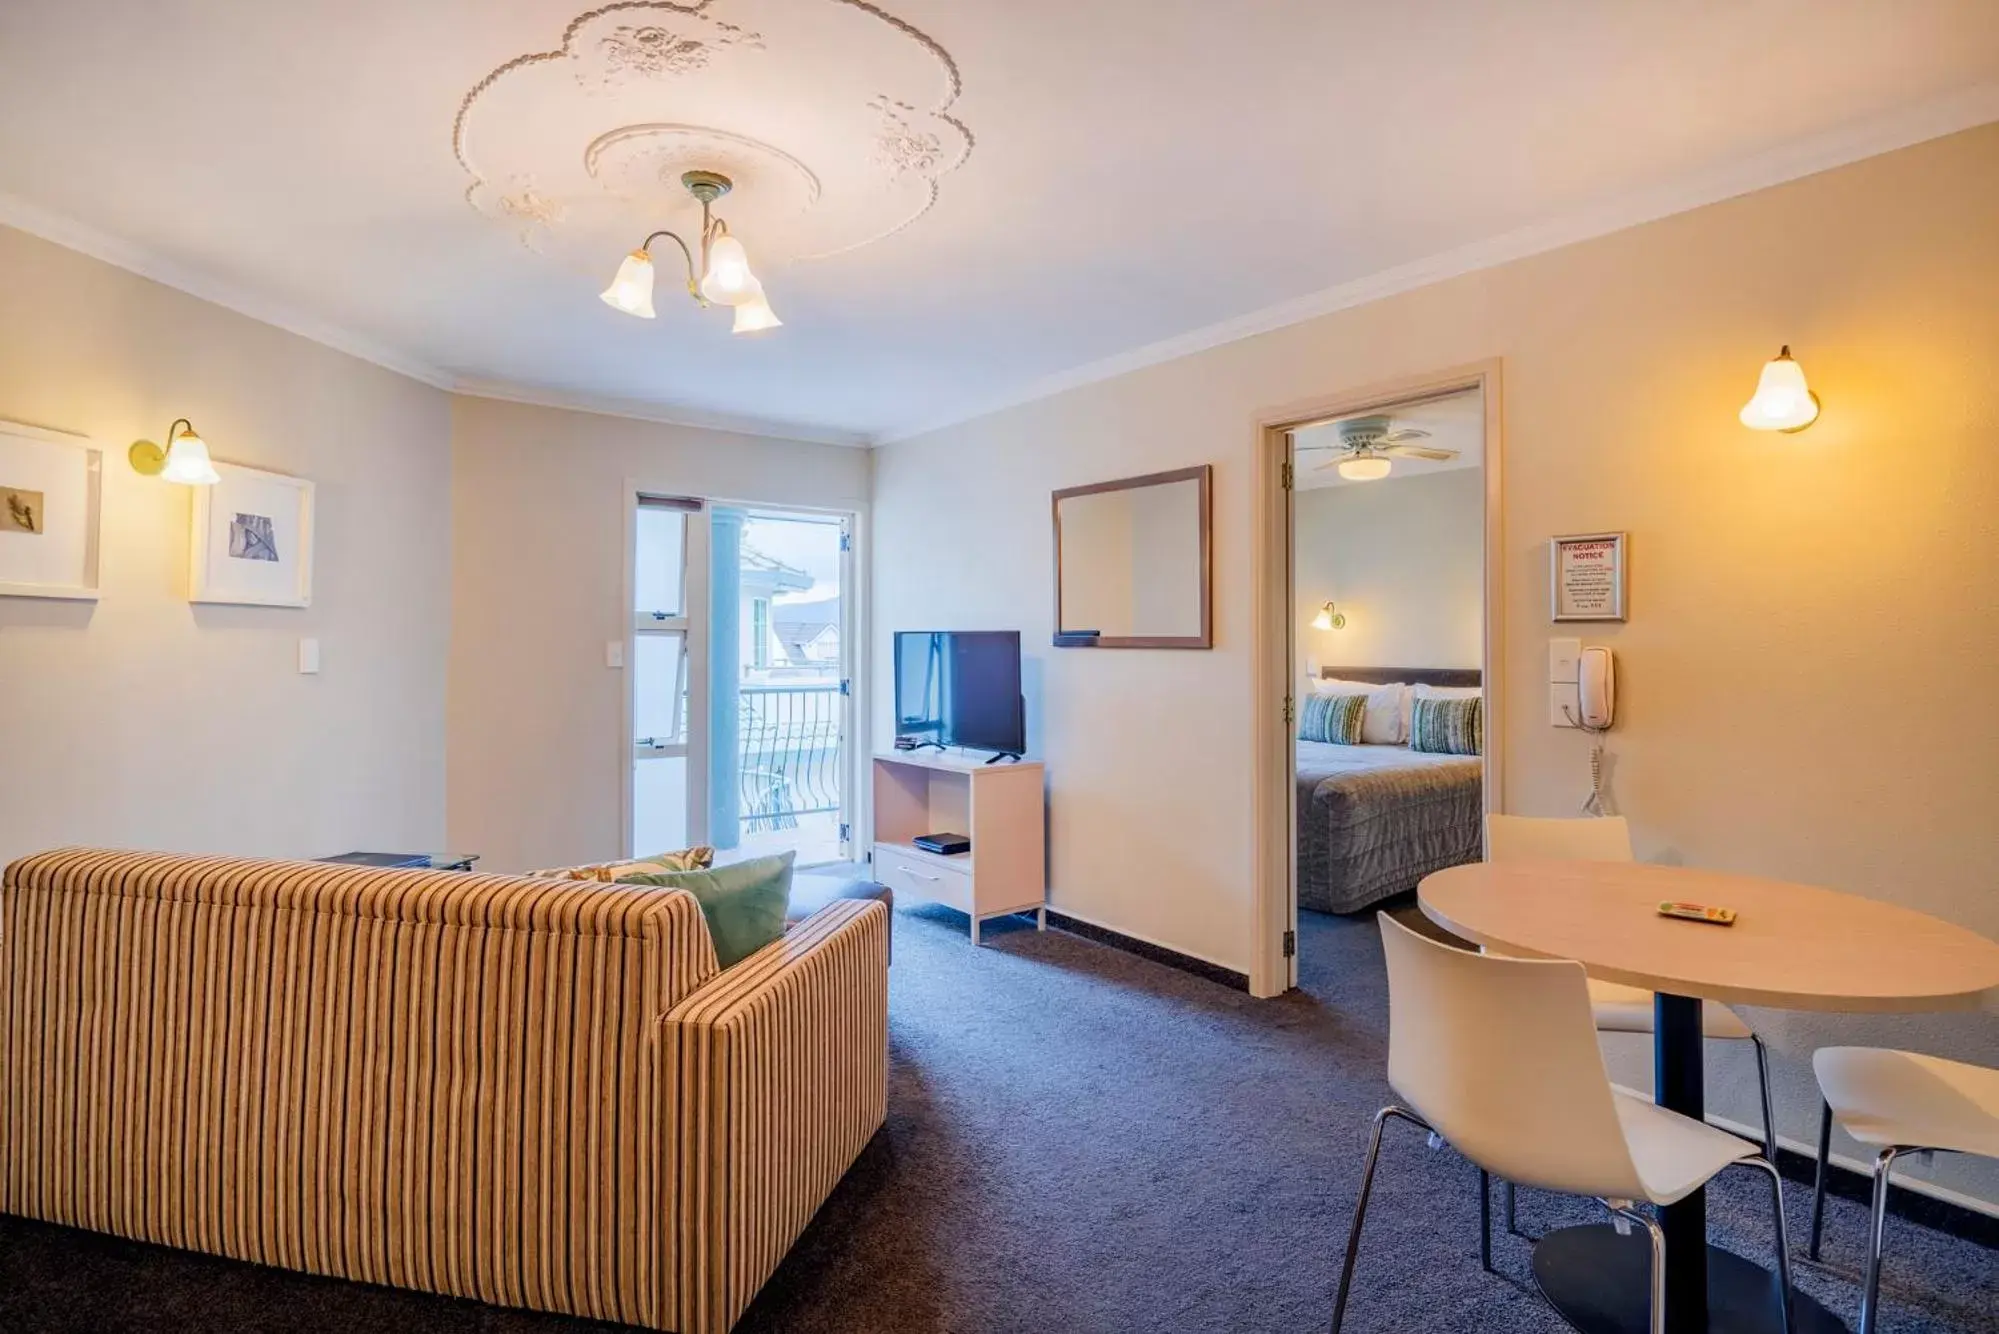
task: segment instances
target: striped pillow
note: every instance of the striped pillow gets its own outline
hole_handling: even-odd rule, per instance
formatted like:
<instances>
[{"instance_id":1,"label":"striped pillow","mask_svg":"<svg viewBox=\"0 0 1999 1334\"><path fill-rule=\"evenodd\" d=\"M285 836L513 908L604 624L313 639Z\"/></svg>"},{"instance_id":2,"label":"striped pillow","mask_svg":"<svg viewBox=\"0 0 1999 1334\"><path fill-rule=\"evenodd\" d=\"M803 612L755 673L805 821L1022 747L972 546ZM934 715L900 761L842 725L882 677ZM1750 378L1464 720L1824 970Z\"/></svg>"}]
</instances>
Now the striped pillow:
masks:
<instances>
[{"instance_id":1,"label":"striped pillow","mask_svg":"<svg viewBox=\"0 0 1999 1334\"><path fill-rule=\"evenodd\" d=\"M661 873L703 870L712 865L714 848L706 846L697 846L688 849L662 853L627 861L542 869L528 872L530 877L569 880L583 880L610 883L630 874Z\"/></svg>"},{"instance_id":2,"label":"striped pillow","mask_svg":"<svg viewBox=\"0 0 1999 1334\"><path fill-rule=\"evenodd\" d=\"M1409 747L1412 751L1443 754L1482 755L1482 699L1478 697L1462 698L1427 698L1418 696L1413 702Z\"/></svg>"},{"instance_id":3,"label":"striped pillow","mask_svg":"<svg viewBox=\"0 0 1999 1334\"><path fill-rule=\"evenodd\" d=\"M1360 694L1324 695L1314 694L1304 699L1298 734L1300 740L1346 745L1361 744L1362 727L1368 696Z\"/></svg>"}]
</instances>

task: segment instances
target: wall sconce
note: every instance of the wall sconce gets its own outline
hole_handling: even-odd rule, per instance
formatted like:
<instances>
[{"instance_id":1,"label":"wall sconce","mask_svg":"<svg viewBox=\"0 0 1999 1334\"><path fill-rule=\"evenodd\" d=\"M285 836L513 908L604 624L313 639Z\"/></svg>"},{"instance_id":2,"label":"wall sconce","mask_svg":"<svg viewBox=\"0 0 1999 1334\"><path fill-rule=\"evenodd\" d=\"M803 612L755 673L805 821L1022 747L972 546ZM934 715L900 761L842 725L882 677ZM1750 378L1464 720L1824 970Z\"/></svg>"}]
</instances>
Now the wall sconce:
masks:
<instances>
[{"instance_id":1,"label":"wall sconce","mask_svg":"<svg viewBox=\"0 0 1999 1334\"><path fill-rule=\"evenodd\" d=\"M1754 429L1793 433L1804 430L1816 420L1820 412L1820 400L1809 388L1802 367L1792 358L1789 346L1784 345L1778 357L1764 364L1755 394L1738 414L1743 424Z\"/></svg>"},{"instance_id":2,"label":"wall sconce","mask_svg":"<svg viewBox=\"0 0 1999 1334\"><path fill-rule=\"evenodd\" d=\"M1320 610L1311 622L1311 628L1321 631L1327 631L1346 628L1347 617L1337 610L1333 601L1325 601Z\"/></svg>"},{"instance_id":3,"label":"wall sconce","mask_svg":"<svg viewBox=\"0 0 1999 1334\"><path fill-rule=\"evenodd\" d=\"M215 485L221 480L212 464L206 444L196 433L189 419L175 419L168 429L166 449L148 439L134 442L128 452L128 458L135 471L146 476L159 476L164 481L188 485Z\"/></svg>"}]
</instances>

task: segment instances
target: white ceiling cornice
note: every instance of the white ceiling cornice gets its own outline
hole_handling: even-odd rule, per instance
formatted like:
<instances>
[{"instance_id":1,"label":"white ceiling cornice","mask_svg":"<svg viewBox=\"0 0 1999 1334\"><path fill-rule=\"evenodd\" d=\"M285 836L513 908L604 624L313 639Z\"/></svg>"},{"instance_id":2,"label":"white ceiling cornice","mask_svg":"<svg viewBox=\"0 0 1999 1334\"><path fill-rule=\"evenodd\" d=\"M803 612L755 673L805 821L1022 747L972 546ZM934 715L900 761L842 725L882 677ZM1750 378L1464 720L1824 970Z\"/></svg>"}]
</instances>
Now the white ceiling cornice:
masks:
<instances>
[{"instance_id":1,"label":"white ceiling cornice","mask_svg":"<svg viewBox=\"0 0 1999 1334\"><path fill-rule=\"evenodd\" d=\"M441 389L452 390L456 382L450 373L384 344L259 295L227 281L163 257L147 247L108 234L52 212L11 194L0 193L0 223L288 332Z\"/></svg>"},{"instance_id":2,"label":"white ceiling cornice","mask_svg":"<svg viewBox=\"0 0 1999 1334\"><path fill-rule=\"evenodd\" d=\"M895 443L1010 408L1453 278L1578 243L1999 120L1999 81L1993 81L1834 131L1804 139L1667 184L1634 193L1580 212L1433 255L1036 380L1018 389L875 437L875 446Z\"/></svg>"},{"instance_id":3,"label":"white ceiling cornice","mask_svg":"<svg viewBox=\"0 0 1999 1334\"><path fill-rule=\"evenodd\" d=\"M807 424L685 408L620 398L576 393L555 389L463 378L450 386L453 392L463 396L631 419L639 421L754 436L778 441L866 448L876 442L863 433L824 428Z\"/></svg>"}]
</instances>

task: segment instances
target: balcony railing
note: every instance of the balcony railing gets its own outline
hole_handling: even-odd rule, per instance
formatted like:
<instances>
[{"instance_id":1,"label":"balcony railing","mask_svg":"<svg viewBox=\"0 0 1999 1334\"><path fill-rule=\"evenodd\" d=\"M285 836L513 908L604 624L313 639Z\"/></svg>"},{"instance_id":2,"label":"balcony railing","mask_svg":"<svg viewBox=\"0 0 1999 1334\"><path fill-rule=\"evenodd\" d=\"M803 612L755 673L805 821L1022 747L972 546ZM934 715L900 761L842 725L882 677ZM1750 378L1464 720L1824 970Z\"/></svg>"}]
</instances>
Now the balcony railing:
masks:
<instances>
[{"instance_id":1,"label":"balcony railing","mask_svg":"<svg viewBox=\"0 0 1999 1334\"><path fill-rule=\"evenodd\" d=\"M750 833L796 828L799 816L836 812L840 809L844 699L836 680L821 684L740 686L739 759L738 768L743 832Z\"/></svg>"}]
</instances>

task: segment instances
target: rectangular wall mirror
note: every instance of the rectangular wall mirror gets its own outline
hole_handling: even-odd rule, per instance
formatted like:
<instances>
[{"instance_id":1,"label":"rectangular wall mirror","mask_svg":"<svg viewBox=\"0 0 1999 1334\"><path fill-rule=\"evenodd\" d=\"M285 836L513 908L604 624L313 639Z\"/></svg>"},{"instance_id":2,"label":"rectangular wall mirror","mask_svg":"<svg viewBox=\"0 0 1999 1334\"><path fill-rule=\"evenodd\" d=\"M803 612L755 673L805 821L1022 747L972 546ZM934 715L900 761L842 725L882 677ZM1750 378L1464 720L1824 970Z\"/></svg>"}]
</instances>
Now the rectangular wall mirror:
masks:
<instances>
[{"instance_id":1,"label":"rectangular wall mirror","mask_svg":"<svg viewBox=\"0 0 1999 1334\"><path fill-rule=\"evenodd\" d=\"M1056 646L1116 648L1211 648L1211 466L1201 466L1061 490L1053 495L1056 584Z\"/></svg>"}]
</instances>

